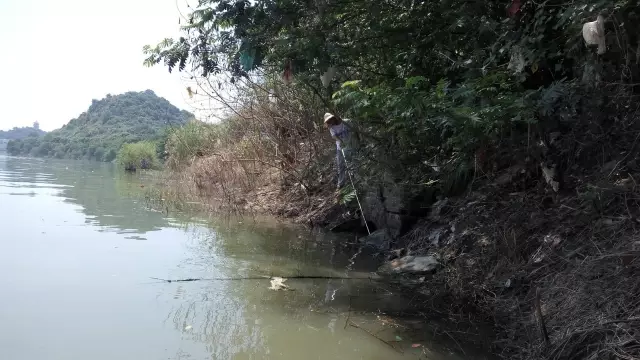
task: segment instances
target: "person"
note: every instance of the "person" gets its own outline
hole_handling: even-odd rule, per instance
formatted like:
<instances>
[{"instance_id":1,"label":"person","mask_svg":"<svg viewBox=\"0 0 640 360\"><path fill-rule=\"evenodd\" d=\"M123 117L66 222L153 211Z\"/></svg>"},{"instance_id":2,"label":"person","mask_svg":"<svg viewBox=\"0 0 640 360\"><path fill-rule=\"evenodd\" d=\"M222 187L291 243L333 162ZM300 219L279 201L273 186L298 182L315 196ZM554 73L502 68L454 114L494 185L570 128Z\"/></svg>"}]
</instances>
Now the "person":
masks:
<instances>
[{"instance_id":1,"label":"person","mask_svg":"<svg viewBox=\"0 0 640 360\"><path fill-rule=\"evenodd\" d=\"M345 157L348 158L350 150L350 138L351 136L349 128L341 118L330 113L326 113L324 116L324 121L325 127L329 129L331 136L335 140L337 149L336 160L338 172L337 185L337 190L339 190L345 185L347 177L347 165Z\"/></svg>"}]
</instances>

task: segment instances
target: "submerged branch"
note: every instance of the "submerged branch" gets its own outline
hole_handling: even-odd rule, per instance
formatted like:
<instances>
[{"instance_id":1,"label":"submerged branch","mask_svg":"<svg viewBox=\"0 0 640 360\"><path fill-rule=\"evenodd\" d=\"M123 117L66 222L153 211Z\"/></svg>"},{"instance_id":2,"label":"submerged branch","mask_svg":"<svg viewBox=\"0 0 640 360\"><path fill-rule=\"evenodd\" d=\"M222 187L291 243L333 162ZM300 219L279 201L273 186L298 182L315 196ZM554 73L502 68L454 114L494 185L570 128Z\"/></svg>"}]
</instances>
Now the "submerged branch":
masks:
<instances>
[{"instance_id":1,"label":"submerged branch","mask_svg":"<svg viewBox=\"0 0 640 360\"><path fill-rule=\"evenodd\" d=\"M381 338L375 334L365 328L360 326L352 321L348 321L349 326L351 326L355 328L357 328L365 332L390 347L396 351L402 354L403 353L402 349L397 348L391 343Z\"/></svg>"},{"instance_id":2,"label":"submerged branch","mask_svg":"<svg viewBox=\"0 0 640 360\"><path fill-rule=\"evenodd\" d=\"M255 277L238 277L216 278L196 278L174 279L164 279L153 277L149 278L156 280L169 283L174 282L181 282L204 281L226 281L249 280L270 280L276 277L272 276L257 276ZM379 277L375 276L363 277L350 277L328 276L289 276L287 277L281 277L288 279L328 279L351 280L379 280Z\"/></svg>"}]
</instances>

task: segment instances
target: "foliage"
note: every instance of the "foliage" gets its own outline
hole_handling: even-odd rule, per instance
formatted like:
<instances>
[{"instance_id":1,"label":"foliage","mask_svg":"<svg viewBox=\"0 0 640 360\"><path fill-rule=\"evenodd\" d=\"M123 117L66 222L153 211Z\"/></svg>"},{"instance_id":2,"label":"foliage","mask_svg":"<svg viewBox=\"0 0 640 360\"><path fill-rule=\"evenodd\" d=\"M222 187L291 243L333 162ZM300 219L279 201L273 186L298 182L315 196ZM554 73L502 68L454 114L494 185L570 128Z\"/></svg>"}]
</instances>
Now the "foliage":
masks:
<instances>
[{"instance_id":1,"label":"foliage","mask_svg":"<svg viewBox=\"0 0 640 360\"><path fill-rule=\"evenodd\" d=\"M84 159L90 159L109 162L115 159L118 151L123 144L147 140L153 140L161 138L163 128L183 125L193 115L185 111L181 111L166 100L155 95L154 91L149 90L142 92L128 92L124 94L113 96L109 95L101 100L94 100L88 110L59 129L51 132L40 138L31 138L13 142L8 145L9 154L48 157Z\"/></svg>"},{"instance_id":2,"label":"foliage","mask_svg":"<svg viewBox=\"0 0 640 360\"><path fill-rule=\"evenodd\" d=\"M460 0L450 0L437 2L349 0L323 0L311 2L299 0L277 1L260 0L256 1L200 0L197 8L188 15L188 25L184 26L184 35L178 40L166 39L155 47L145 46L146 65L163 63L170 69L184 70L189 64L204 76L225 72L237 77L247 76L255 68L271 68L277 72L282 70L289 60L296 77L314 77L313 83L320 85L319 76L329 65L341 68L339 79L360 79L369 83L388 81L398 82L415 76L422 76L433 83L444 77L460 82L466 79L485 76L485 71L507 64L514 50L522 53L526 65L533 65L542 70L545 63L561 55L580 56L581 40L578 36L584 22L594 20L598 13L611 13L612 21L630 28L615 29L619 38L625 40L621 50L627 53L637 46L631 22L636 21L635 1L566 2L551 0L539 3L524 2L510 18L505 10L509 2L495 1L472 3Z\"/></svg>"},{"instance_id":3,"label":"foliage","mask_svg":"<svg viewBox=\"0 0 640 360\"><path fill-rule=\"evenodd\" d=\"M122 145L117 155L117 163L128 170L145 169L153 169L159 167L159 161L157 156L156 147L157 147L156 143L148 141L143 141L141 142L131 143Z\"/></svg>"},{"instance_id":4,"label":"foliage","mask_svg":"<svg viewBox=\"0 0 640 360\"><path fill-rule=\"evenodd\" d=\"M292 72L294 80L290 86L301 92L309 89L329 107L353 120L353 125L365 138L358 161L360 176L376 180L381 171L408 184L423 184L448 174L467 179L477 165L478 152L541 138L558 127L558 120L573 119L585 90L598 85L598 81L614 81L627 90L638 75L638 14L635 0L588 2L584 0L569 3L553 0L538 3L518 0L479 2L452 0L435 2L350 0L289 1L250 1L202 0L190 13L182 37L176 40L166 39L156 46L145 46L146 66L162 63L171 70L190 71L200 74L213 89L221 84L226 75L232 84L254 82L271 94L282 91L278 79L283 72ZM585 49L580 33L583 22L594 20L598 14L606 14L609 51L598 59L592 49ZM252 101L263 96L241 84L236 89L241 95L228 105L240 114L243 109L254 109ZM338 70L331 84L322 84L320 77L330 66ZM298 118L303 128L309 128L319 116ZM304 170L309 177L317 178L317 174ZM288 97L290 105L298 101ZM307 99L303 108L314 101Z\"/></svg>"},{"instance_id":5,"label":"foliage","mask_svg":"<svg viewBox=\"0 0 640 360\"><path fill-rule=\"evenodd\" d=\"M7 139L11 140L18 139L23 139L29 137L37 137L46 134L46 132L38 128L30 127L15 127L10 130L4 131L0 130L0 139Z\"/></svg>"},{"instance_id":6,"label":"foliage","mask_svg":"<svg viewBox=\"0 0 640 360\"><path fill-rule=\"evenodd\" d=\"M469 82L456 88L450 88L448 82L440 81L432 86L420 78L415 77L407 79L404 86L391 87L387 84L366 87L359 83L346 83L333 96L336 104L348 113L358 117L359 130L365 132L378 141L369 142L363 149L373 152L386 152L393 155L389 160L394 172L404 174L405 178L421 182L420 176L432 172L434 162L441 165L448 160L469 154L498 137L503 130L510 127L512 121L532 122L534 117L531 102L534 92L517 93L504 74L495 72L478 80ZM424 161L427 155L433 161ZM403 170L410 166L410 171Z\"/></svg>"}]
</instances>

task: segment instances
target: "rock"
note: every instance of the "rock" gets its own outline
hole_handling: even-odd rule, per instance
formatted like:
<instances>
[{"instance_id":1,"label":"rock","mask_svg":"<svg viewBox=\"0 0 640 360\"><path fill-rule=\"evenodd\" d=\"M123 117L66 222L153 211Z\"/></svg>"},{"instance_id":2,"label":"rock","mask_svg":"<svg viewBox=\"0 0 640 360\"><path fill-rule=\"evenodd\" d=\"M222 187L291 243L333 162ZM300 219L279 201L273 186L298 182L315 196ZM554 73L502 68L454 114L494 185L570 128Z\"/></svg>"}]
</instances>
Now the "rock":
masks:
<instances>
[{"instance_id":1,"label":"rock","mask_svg":"<svg viewBox=\"0 0 640 360\"><path fill-rule=\"evenodd\" d=\"M433 256L422 256L418 257L414 256L406 256L400 259L396 259L381 266L378 271L382 273L393 274L403 273L420 274L433 272L439 265L438 260Z\"/></svg>"},{"instance_id":2,"label":"rock","mask_svg":"<svg viewBox=\"0 0 640 360\"><path fill-rule=\"evenodd\" d=\"M405 214L406 213L407 201L404 188L387 180L381 189L371 189L365 193L362 199L362 204L364 215L368 221L374 222L376 228L380 229L384 228L388 229L392 237L395 238L401 234L403 227L408 218Z\"/></svg>"},{"instance_id":3,"label":"rock","mask_svg":"<svg viewBox=\"0 0 640 360\"><path fill-rule=\"evenodd\" d=\"M407 252L406 248L399 248L401 249L390 250L386 258L386 261L390 261L404 256L408 253Z\"/></svg>"},{"instance_id":4,"label":"rock","mask_svg":"<svg viewBox=\"0 0 640 360\"><path fill-rule=\"evenodd\" d=\"M376 231L365 237L359 239L365 246L372 247L378 250L383 251L389 250L391 244L393 240L388 230L389 229L381 229Z\"/></svg>"}]
</instances>

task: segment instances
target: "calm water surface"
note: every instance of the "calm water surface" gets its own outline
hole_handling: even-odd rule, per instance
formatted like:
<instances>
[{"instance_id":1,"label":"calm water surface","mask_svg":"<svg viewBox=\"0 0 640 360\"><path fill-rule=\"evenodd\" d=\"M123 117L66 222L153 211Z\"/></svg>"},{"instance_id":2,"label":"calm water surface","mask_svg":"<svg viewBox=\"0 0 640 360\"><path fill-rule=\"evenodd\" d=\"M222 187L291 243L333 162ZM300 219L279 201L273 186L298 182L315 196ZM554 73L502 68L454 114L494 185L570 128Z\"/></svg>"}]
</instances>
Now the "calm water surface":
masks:
<instances>
[{"instance_id":1,"label":"calm water surface","mask_svg":"<svg viewBox=\"0 0 640 360\"><path fill-rule=\"evenodd\" d=\"M269 291L269 280L206 281L182 283L155 282L151 277L170 279L279 275L364 276L375 267L364 257L342 252L336 243L344 240L329 234L316 233L267 222L256 223L250 219L218 221L195 220L150 210L139 199L144 177L122 174L108 164L17 158L0 155L0 360L14 360L269 359L453 359L452 355L433 346L412 349L411 344L419 339L410 339L384 317L364 310L401 309L408 302L371 281L288 279L293 291ZM369 332L345 324L347 318ZM393 343L401 353L379 339Z\"/></svg>"}]
</instances>

